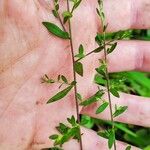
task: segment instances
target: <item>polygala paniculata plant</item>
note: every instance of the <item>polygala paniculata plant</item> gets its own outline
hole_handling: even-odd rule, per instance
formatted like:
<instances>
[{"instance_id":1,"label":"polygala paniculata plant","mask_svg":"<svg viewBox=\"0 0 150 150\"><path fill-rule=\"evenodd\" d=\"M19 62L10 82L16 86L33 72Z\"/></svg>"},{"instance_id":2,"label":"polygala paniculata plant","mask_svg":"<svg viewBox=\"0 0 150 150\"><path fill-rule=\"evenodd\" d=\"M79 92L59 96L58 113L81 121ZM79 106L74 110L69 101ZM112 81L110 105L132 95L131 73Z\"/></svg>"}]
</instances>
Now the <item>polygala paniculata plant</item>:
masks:
<instances>
[{"instance_id":1,"label":"polygala paniculata plant","mask_svg":"<svg viewBox=\"0 0 150 150\"><path fill-rule=\"evenodd\" d=\"M82 0L66 0L67 6L67 10L60 14L59 11L59 0L54 0L54 10L52 10L53 15L58 19L61 25L61 28L55 24L51 22L43 22L43 24L47 29L50 33L60 38L67 40L70 44L70 50L72 55L73 77L73 81L69 82L67 78L63 75L59 75L56 80L52 79L47 75L42 76L42 83L52 84L56 83L60 83L59 89L61 89L64 84L67 86L56 94L47 101L47 104L61 100L72 90L74 90L76 109L76 116L70 116L70 118L67 118L68 124L60 123L56 128L59 132L56 134L50 135L49 139L54 140L54 147L48 148L50 150L62 150L63 144L67 142L71 139L75 139L79 142L80 150L83 150L82 138L82 134L80 128L80 124L79 105L85 107L90 105L100 100L101 104L97 109L95 113L98 114L102 113L108 107L109 107L111 119L112 127L111 129L100 131L96 134L107 139L108 139L108 147L110 150L113 146L115 150L117 149L116 144L114 118L120 115L127 110L127 106L119 106L115 105L115 111L113 111L111 100L111 94L119 98L118 86L118 80L114 81L110 79L108 71L107 62L107 56L114 51L117 46L117 41L128 37L127 32L121 31L116 32L112 33L114 38L110 40L107 37L106 31L108 26L105 19L105 15L103 11L103 0L98 0L98 8L95 10L100 18L102 26L102 33L98 33L95 38L96 43L99 44L97 48L88 53L86 53L82 44L81 43L79 47L78 54L74 55L72 32L71 19L75 10L80 6ZM97 73L95 76L95 83L98 87L97 92L92 96L85 100L84 101L82 97L78 92L77 85L78 83L76 79L77 74L83 77L84 73L84 68L81 62L82 59L86 59L90 54L95 53L99 54L100 52L104 52L104 58L99 60L100 66L95 69ZM103 99L104 94L108 94L108 100ZM130 150L132 146L128 146L125 150ZM68 29L65 28L65 24L68 24ZM69 3L72 3L72 7L71 9ZM105 89L100 87L105 86ZM121 82L121 79L119 79L119 82Z\"/></svg>"}]
</instances>

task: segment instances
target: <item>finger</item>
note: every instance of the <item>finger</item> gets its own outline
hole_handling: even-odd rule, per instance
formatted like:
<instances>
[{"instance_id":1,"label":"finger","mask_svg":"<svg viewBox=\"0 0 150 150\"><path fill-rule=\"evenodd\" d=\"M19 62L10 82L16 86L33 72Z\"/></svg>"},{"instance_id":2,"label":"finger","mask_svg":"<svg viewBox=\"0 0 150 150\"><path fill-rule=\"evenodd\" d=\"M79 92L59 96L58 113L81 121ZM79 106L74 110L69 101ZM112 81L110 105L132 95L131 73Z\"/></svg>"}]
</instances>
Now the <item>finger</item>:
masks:
<instances>
[{"instance_id":1,"label":"finger","mask_svg":"<svg viewBox=\"0 0 150 150\"><path fill-rule=\"evenodd\" d=\"M106 150L108 150L108 147L107 140L103 138L98 136L95 132L89 129L83 128L82 129L82 133L83 133L82 137L83 147L84 150L90 150L92 149L97 150L101 149ZM63 149L68 150L77 150L81 149L79 147L79 143L75 140L72 140L68 141L68 142L64 144ZM47 148L53 146L49 143L44 144L46 145L34 145L34 147L32 147L36 150L37 149ZM128 145L122 142L117 141L117 149L122 150L124 150L127 146ZM132 145L132 150L137 150L140 148L133 147Z\"/></svg>"},{"instance_id":2,"label":"finger","mask_svg":"<svg viewBox=\"0 0 150 150\"><path fill-rule=\"evenodd\" d=\"M104 3L104 12L106 15L106 21L107 21L109 25L108 27L108 31L112 31L130 29L134 29L132 28L141 29L145 29L150 27L150 23L149 21L150 17L149 13L150 9L150 1L148 0L122 0L120 4L120 1L118 0L105 0Z\"/></svg>"},{"instance_id":3,"label":"finger","mask_svg":"<svg viewBox=\"0 0 150 150\"><path fill-rule=\"evenodd\" d=\"M105 0L104 3L104 12L106 17L106 21L108 24L108 28L107 30L108 32L113 31L123 30L136 28L137 29L148 29L150 26L150 21L149 23L150 17L150 13L149 15L150 7L150 1L148 0L122 0L120 4L120 1L118 0ZM92 1L92 3L91 4L91 0L86 0L88 1L83 1L81 5L75 13L73 20L75 20L74 22L76 21L77 24L82 23L82 25L86 24L86 26L89 21L90 25L86 27L89 29L95 24L96 24L98 29L101 29L100 20L96 12L96 8L98 8L98 5L97 0ZM136 6L135 4L136 2Z\"/></svg>"},{"instance_id":4,"label":"finger","mask_svg":"<svg viewBox=\"0 0 150 150\"><path fill-rule=\"evenodd\" d=\"M109 25L108 26L108 32L113 31L123 30L136 28L137 29L148 29L150 26L150 21L149 23L150 17L150 13L149 15L150 7L150 1L148 0L122 0L120 4L120 0L105 0L104 3L104 12L106 17L106 21ZM86 28L91 29L91 27L95 25L97 29L101 29L100 20L100 19L96 13L96 8L98 8L98 5L97 0L93 0L91 4L91 0L86 0L88 1L82 1L81 5L80 6L74 13L74 17L72 18L72 22L78 26L79 32L84 25L86 25ZM43 1L39 0L44 7L48 10L48 14L51 10L49 9L48 9L47 5L51 7L52 10L53 5L52 1L48 5L47 1L41 2ZM62 1L60 1L61 8L60 12L62 12L66 9L66 5L67 4Z\"/></svg>"},{"instance_id":5,"label":"finger","mask_svg":"<svg viewBox=\"0 0 150 150\"><path fill-rule=\"evenodd\" d=\"M148 98L141 97L127 94L121 93L119 99L113 96L111 96L112 106L113 112L115 112L115 105L120 106L128 106L128 109L124 113L119 116L113 119L116 121L127 123L131 124L144 126L149 127L150 127L150 116L149 118L150 110L149 108L150 104L150 99ZM87 107L84 107L81 112L81 114L83 114L88 115L93 117L102 119L106 120L110 120L110 112L108 107L104 112L103 112L97 115L95 113L97 109L102 103L101 101L98 102L93 104ZM104 96L104 99L107 99L107 96Z\"/></svg>"},{"instance_id":6,"label":"finger","mask_svg":"<svg viewBox=\"0 0 150 150\"><path fill-rule=\"evenodd\" d=\"M108 55L108 63L109 71L111 72L128 71L134 70L139 71L150 71L150 42L142 41L118 41L118 45L114 52ZM102 56L95 55L95 62ZM101 55L103 55L102 53ZM98 63L97 64L98 66ZM96 67L96 64L95 65Z\"/></svg>"}]
</instances>

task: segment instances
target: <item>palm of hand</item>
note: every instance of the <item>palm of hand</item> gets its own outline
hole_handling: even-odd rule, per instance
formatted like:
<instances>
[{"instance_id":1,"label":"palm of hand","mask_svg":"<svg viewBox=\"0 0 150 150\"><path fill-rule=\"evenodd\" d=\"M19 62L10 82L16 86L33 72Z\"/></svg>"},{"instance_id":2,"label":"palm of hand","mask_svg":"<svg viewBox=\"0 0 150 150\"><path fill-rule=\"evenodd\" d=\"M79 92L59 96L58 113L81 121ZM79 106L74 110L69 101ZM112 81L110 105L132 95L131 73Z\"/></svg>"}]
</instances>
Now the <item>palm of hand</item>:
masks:
<instances>
[{"instance_id":1,"label":"palm of hand","mask_svg":"<svg viewBox=\"0 0 150 150\"><path fill-rule=\"evenodd\" d=\"M0 117L1 115L0 124L0 149L13 149L17 150L28 149L39 149L52 146L51 142L48 138L51 134L56 133L55 128L60 122L64 122L66 118L76 114L74 97L73 93L70 94L60 102L46 105L47 100L58 91L58 85L50 85L42 84L40 79L44 74L48 74L49 77L56 79L57 75L63 74L72 82L72 63L69 42L50 35L42 25L42 21L50 21L59 24L51 14L52 4L47 5L43 0L34 1L0 0L0 19L3 21L0 24L0 64L1 62L0 71ZM74 50L77 50L79 45L82 43L85 48L87 53L96 47L94 39L99 27L98 24L95 11L96 3L92 2L84 1L80 10L76 12L72 20ZM149 118L144 123L140 118L149 117L148 101L141 101L136 97L131 97L124 94L122 100L116 102L121 104L128 103L131 105L128 112L123 117L118 119L124 122L139 124L149 126ZM95 92L95 88L92 84L93 71L98 63L94 61L101 56L92 56L87 58L83 61L84 67L84 78L78 77L78 90L85 98L90 96ZM119 71L125 69L134 69L138 57L134 57L138 54L135 46L131 46L131 51L127 49L121 52L126 52L125 55L121 55L116 52L114 57L112 57L113 63L116 64L116 57L119 56L121 60L118 66L114 65L110 66L111 70ZM84 133L83 136L84 149L89 150L93 148L98 149L107 149L107 145L105 140L101 139L93 132L88 130L82 129ZM79 145L76 141L72 141L65 145L65 150L73 149L77 150ZM146 69L150 67L147 64L150 53L145 50L145 63ZM129 60L131 63L124 67L124 64L121 58ZM99 117L108 119L108 111ZM120 143L116 146L120 149L126 149ZM95 117L95 114L91 113L95 106L88 110L91 115ZM129 53L131 57L123 58ZM145 44L145 48L149 46L146 42ZM81 112L86 114L86 109ZM134 113L138 116L134 117L133 113ZM60 5L65 7L63 3ZM117 24L115 29L118 29ZM122 45L127 44L122 42ZM138 107L142 105L142 108ZM123 20L124 18L119 17Z\"/></svg>"},{"instance_id":2,"label":"palm of hand","mask_svg":"<svg viewBox=\"0 0 150 150\"><path fill-rule=\"evenodd\" d=\"M54 18L49 14L50 12L43 7L42 3L31 1L22 2L12 1L5 2L1 2L6 6L2 13L2 19L5 19L5 23L2 27L1 45L0 46L5 56L1 59L2 68L1 66L1 74L0 78L1 82L1 98L0 105L1 109L0 116L1 114L0 126L2 130L0 132L1 137L0 144L2 149L39 149L49 143L48 136L55 132L55 127L59 122L63 122L68 117L75 113L75 107L73 95L69 95L66 99L56 104L45 105L46 101L55 93L58 87L40 84L40 78L46 73L53 78L60 74L64 74L71 80L71 74L72 70L69 44L68 42L49 35L42 25L41 22L52 17L55 23ZM84 38L85 42L89 42L86 36L91 33L87 33ZM3 132L4 129L7 132Z\"/></svg>"}]
</instances>

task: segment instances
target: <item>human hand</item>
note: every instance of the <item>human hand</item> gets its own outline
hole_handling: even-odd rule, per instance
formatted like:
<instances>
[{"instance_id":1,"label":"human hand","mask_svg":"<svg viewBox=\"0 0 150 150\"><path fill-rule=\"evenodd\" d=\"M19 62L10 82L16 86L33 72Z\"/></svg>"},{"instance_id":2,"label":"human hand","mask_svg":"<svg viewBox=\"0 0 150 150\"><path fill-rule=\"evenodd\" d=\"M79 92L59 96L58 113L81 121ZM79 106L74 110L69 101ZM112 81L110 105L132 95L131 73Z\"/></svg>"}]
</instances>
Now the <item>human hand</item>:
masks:
<instances>
[{"instance_id":1,"label":"human hand","mask_svg":"<svg viewBox=\"0 0 150 150\"><path fill-rule=\"evenodd\" d=\"M55 78L57 75L62 74L72 80L72 69L69 43L54 36L49 34L42 25L42 21L50 21L59 24L52 15L51 12L53 5L42 0L33 1L29 0L24 1L10 0L1 0L0 3L0 64L0 123L0 149L7 150L11 149L20 150L26 149L29 150L39 150L43 148L52 146L52 142L48 139L49 135L55 133L55 127L61 122L66 121L66 118L75 115L75 105L73 93L69 95L62 101L48 105L46 103L49 98L55 93L58 87L57 85L50 85L41 84L40 78L47 73L51 78ZM104 4L105 8L107 22L109 22L108 31L116 31L121 29L138 28L149 28L150 24L148 21L150 17L148 13L150 9L150 2L146 0L141 1L137 0L135 7L133 0L122 0L121 5L119 0L106 0ZM135 41L120 41L116 50L109 57L109 71L114 72L128 70L135 70L150 71L150 46L149 42ZM76 12L72 22L74 45L74 49L77 50L80 43L84 45L86 52L93 50L96 46L94 39L96 34L100 29L100 23L95 10L97 6L96 0L92 1L88 0L83 2ZM128 111L116 119L118 121L150 127L150 120L149 116L150 112L149 106L150 104L149 99L126 94L122 94L119 100L113 97L113 104L128 105ZM84 78L78 77L78 88L80 93L86 98L92 95L96 89L92 83L93 79L94 69L98 64L97 60L103 55L91 55L83 61L85 67ZM107 149L107 145L105 140L97 136L93 131L83 128L83 141L85 150L96 149ZM81 113L104 119L109 119L108 110L99 115L95 115L96 104L89 107L82 109ZM64 145L64 150L78 150L78 143L73 140ZM123 143L118 142L118 149L126 149ZM65 5L61 1L61 4L65 9Z\"/></svg>"}]
</instances>

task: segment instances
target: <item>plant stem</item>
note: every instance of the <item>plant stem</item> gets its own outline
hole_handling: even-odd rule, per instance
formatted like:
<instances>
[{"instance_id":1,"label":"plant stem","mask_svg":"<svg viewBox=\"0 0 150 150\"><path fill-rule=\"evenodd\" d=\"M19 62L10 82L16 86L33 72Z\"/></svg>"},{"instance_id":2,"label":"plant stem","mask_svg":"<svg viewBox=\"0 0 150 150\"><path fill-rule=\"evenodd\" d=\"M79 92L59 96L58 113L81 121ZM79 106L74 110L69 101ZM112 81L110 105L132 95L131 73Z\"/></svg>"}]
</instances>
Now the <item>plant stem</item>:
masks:
<instances>
[{"instance_id":1,"label":"plant stem","mask_svg":"<svg viewBox=\"0 0 150 150\"><path fill-rule=\"evenodd\" d=\"M115 135L115 129L113 115L112 105L110 91L110 84L109 80L110 82L109 77L108 66L106 66L106 84L107 92L109 103L110 114L112 125L112 130L114 133ZM106 34L107 33L103 32L104 36L104 59L107 64L107 54L106 43L105 38ZM116 150L116 141L114 141L114 150Z\"/></svg>"},{"instance_id":2,"label":"plant stem","mask_svg":"<svg viewBox=\"0 0 150 150\"><path fill-rule=\"evenodd\" d=\"M74 53L73 42L72 37L72 33L71 22L69 18L68 23L69 23L69 27L70 41L71 51L73 66L73 75L74 81L77 81L76 76L75 67L74 69L75 64ZM80 123L80 119L79 108L77 94L77 88L76 83L74 87L75 100L76 104L76 108L77 122ZM79 140L80 144L80 150L83 150L82 139L80 136L80 142ZM69 0L67 0L67 11L70 12ZM81 129L79 129L80 135L81 137Z\"/></svg>"},{"instance_id":3,"label":"plant stem","mask_svg":"<svg viewBox=\"0 0 150 150\"><path fill-rule=\"evenodd\" d=\"M59 20L64 31L66 32L66 30L62 20L58 11L58 20Z\"/></svg>"},{"instance_id":4,"label":"plant stem","mask_svg":"<svg viewBox=\"0 0 150 150\"><path fill-rule=\"evenodd\" d=\"M76 60L75 62L77 62L90 55L95 52L95 49L93 50L88 53L83 57ZM112 40L106 43L105 44L105 45L109 45L112 41Z\"/></svg>"}]
</instances>

